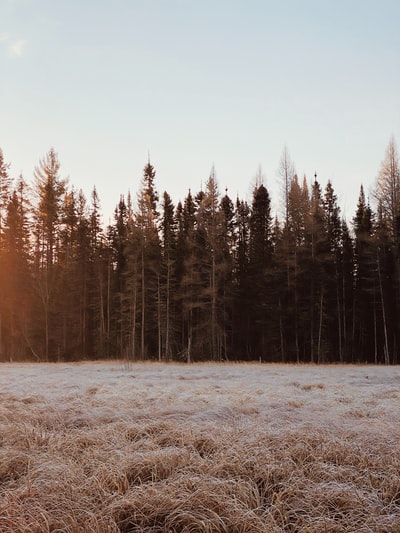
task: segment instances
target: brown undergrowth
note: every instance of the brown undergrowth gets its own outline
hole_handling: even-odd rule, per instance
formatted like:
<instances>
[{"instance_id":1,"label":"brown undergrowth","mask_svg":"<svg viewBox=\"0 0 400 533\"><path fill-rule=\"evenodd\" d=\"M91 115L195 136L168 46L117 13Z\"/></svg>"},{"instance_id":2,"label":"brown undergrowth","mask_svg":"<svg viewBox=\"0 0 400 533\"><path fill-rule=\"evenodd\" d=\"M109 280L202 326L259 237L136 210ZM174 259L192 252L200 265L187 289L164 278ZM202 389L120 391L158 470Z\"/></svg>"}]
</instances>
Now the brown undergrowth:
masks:
<instances>
[{"instance_id":1,"label":"brown undergrowth","mask_svg":"<svg viewBox=\"0 0 400 533\"><path fill-rule=\"evenodd\" d=\"M93 388L82 395L72 395L61 403L53 404L38 396L29 399L5 394L0 399L0 529L1 533L82 532L110 533L147 532L186 533L329 532L400 532L400 443L383 435L353 432L349 429L283 424L278 430L263 423L256 410L245 406L215 409L212 416L190 416L190 410L175 416L172 402L168 412L129 410L121 397L121 410L118 409L118 394L114 395L110 413L110 399L100 397ZM319 385L314 392L321 394Z\"/></svg>"}]
</instances>

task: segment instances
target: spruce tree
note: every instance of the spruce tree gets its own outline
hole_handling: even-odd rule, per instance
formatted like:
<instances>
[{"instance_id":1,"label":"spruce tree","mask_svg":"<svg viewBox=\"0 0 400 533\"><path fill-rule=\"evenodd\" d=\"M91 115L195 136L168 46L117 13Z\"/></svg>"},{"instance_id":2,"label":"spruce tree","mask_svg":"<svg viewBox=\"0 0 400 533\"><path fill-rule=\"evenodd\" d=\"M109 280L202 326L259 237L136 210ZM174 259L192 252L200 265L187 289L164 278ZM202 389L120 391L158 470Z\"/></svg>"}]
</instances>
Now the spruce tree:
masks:
<instances>
[{"instance_id":1,"label":"spruce tree","mask_svg":"<svg viewBox=\"0 0 400 533\"><path fill-rule=\"evenodd\" d=\"M354 303L353 322L353 346L352 361L369 360L374 356L371 347L375 346L374 335L374 322L372 312L376 298L374 295L376 293L377 281L374 275L376 258L373 241L374 219L372 211L365 198L363 187L361 185L359 198L355 215L353 219L353 223L355 236L355 260L356 264L355 273Z\"/></svg>"},{"instance_id":2,"label":"spruce tree","mask_svg":"<svg viewBox=\"0 0 400 533\"><path fill-rule=\"evenodd\" d=\"M177 236L176 223L174 215L175 208L169 195L165 190L163 196L161 230L161 244L162 254L160 274L160 289L161 329L162 355L164 360L170 360L172 356L172 347L174 343L174 326L176 317L174 297L177 288L174 273L176 264L177 244Z\"/></svg>"},{"instance_id":3,"label":"spruce tree","mask_svg":"<svg viewBox=\"0 0 400 533\"><path fill-rule=\"evenodd\" d=\"M39 306L38 313L42 312L43 320L38 322L37 334L42 340L38 346L38 350L44 360L49 360L50 356L54 359L58 356L59 347L56 324L59 318L55 314L55 295L57 291L58 271L56 264L62 225L62 202L66 188L66 180L59 176L60 164L57 153L52 147L35 169L34 176L35 180L34 187L38 201L34 211L34 231L35 242L34 275L35 286L39 299Z\"/></svg>"},{"instance_id":4,"label":"spruce tree","mask_svg":"<svg viewBox=\"0 0 400 533\"><path fill-rule=\"evenodd\" d=\"M29 325L32 315L32 284L29 260L29 245L30 233L28 225L28 215L26 207L26 199L23 193L24 184L21 179L17 189L13 191L6 207L6 214L3 226L3 248L0 258L1 283L4 283L0 307L0 311L2 315L0 336L2 340L0 347L0 359L16 360L24 358L27 354L29 331Z\"/></svg>"},{"instance_id":5,"label":"spruce tree","mask_svg":"<svg viewBox=\"0 0 400 533\"><path fill-rule=\"evenodd\" d=\"M160 327L160 310L158 294L159 287L160 265L161 250L158 232L159 214L157 208L158 194L155 188L155 170L149 160L144 168L142 180L137 202L138 206L135 218L139 238L140 268L138 272L140 283L140 357L160 355L161 351L159 331ZM154 328L154 324L158 324L158 328Z\"/></svg>"},{"instance_id":6,"label":"spruce tree","mask_svg":"<svg viewBox=\"0 0 400 533\"><path fill-rule=\"evenodd\" d=\"M268 355L267 340L270 336L273 318L272 300L270 296L269 285L269 276L272 263L272 222L269 192L262 184L253 191L253 199L250 217L249 270L251 282L251 288L254 305L251 315L252 357L265 360Z\"/></svg>"},{"instance_id":7,"label":"spruce tree","mask_svg":"<svg viewBox=\"0 0 400 533\"><path fill-rule=\"evenodd\" d=\"M252 322L251 313L252 306L251 283L249 268L249 248L250 232L249 228L250 208L246 202L237 198L234 216L234 228L236 244L233 257L234 264L233 270L233 344L237 358L248 358L251 351L251 326Z\"/></svg>"}]
</instances>

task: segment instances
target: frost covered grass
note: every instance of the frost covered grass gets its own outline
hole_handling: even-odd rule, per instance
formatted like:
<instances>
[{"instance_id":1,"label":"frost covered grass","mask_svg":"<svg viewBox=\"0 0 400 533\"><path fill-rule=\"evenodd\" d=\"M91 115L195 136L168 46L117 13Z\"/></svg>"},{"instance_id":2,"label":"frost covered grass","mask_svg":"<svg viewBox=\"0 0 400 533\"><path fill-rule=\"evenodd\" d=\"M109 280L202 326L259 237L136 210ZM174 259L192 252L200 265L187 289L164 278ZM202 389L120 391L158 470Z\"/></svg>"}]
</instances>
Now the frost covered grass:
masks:
<instances>
[{"instance_id":1,"label":"frost covered grass","mask_svg":"<svg viewBox=\"0 0 400 533\"><path fill-rule=\"evenodd\" d=\"M400 532L400 367L227 364L197 364L191 365L111 362L68 364L4 364L0 366L0 531L13 533L48 532L227 532L394 532Z\"/></svg>"}]
</instances>

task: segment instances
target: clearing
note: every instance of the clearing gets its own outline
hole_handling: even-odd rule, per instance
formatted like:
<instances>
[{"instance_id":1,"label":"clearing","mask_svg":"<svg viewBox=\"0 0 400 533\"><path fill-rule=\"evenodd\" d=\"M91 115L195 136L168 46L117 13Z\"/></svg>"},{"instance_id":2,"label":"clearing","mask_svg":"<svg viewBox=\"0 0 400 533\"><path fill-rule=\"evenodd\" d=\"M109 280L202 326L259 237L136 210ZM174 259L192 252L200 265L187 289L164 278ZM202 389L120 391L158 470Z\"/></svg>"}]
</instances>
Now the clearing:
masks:
<instances>
[{"instance_id":1,"label":"clearing","mask_svg":"<svg viewBox=\"0 0 400 533\"><path fill-rule=\"evenodd\" d=\"M231 364L192 364L128 363L113 361L69 364L1 364L0 369L0 532L35 533L51 531L112 533L121 532L224 532L228 533L287 532L400 532L400 367Z\"/></svg>"}]
</instances>

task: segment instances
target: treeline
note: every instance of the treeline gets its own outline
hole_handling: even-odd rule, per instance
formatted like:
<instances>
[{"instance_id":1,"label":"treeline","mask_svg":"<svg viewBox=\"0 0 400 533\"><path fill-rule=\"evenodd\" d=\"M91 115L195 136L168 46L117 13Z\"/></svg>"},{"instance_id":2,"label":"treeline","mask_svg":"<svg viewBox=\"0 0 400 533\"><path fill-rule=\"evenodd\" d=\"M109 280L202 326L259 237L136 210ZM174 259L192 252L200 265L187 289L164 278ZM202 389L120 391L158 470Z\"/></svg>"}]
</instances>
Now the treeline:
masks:
<instances>
[{"instance_id":1,"label":"treeline","mask_svg":"<svg viewBox=\"0 0 400 533\"><path fill-rule=\"evenodd\" d=\"M9 166L0 150L0 359L47 361L118 357L169 361L234 360L397 363L400 344L400 166L394 139L390 141L377 181L374 211L361 188L357 209L349 225L342 217L331 182L322 190L316 175L311 184L298 178L286 149L279 164L283 187L282 221L272 216L270 193L260 180L255 186L251 202L220 195L213 170L204 189L194 195L189 191L183 203L174 204L167 191L159 198L155 183L155 170L150 161L145 165L137 201L122 196L116 208L113 225L102 227L98 196L94 189L90 200L60 177L60 164L56 153L52 148L36 168L32 184L9 178Z\"/></svg>"}]
</instances>

